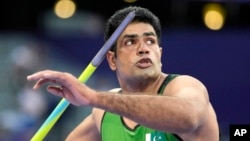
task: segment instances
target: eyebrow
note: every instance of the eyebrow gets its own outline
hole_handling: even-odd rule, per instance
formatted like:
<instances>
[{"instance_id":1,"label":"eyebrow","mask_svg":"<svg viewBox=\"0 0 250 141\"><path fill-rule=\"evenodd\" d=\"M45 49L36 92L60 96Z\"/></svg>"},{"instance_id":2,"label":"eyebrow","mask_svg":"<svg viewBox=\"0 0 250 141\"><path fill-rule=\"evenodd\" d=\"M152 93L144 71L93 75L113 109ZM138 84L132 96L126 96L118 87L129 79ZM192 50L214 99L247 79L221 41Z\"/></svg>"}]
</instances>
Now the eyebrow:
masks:
<instances>
[{"instance_id":1,"label":"eyebrow","mask_svg":"<svg viewBox=\"0 0 250 141\"><path fill-rule=\"evenodd\" d=\"M135 38L139 37L138 34L127 34L125 35L124 35L123 39L126 38ZM144 35L142 36L157 36L152 32L146 32L142 34Z\"/></svg>"}]
</instances>

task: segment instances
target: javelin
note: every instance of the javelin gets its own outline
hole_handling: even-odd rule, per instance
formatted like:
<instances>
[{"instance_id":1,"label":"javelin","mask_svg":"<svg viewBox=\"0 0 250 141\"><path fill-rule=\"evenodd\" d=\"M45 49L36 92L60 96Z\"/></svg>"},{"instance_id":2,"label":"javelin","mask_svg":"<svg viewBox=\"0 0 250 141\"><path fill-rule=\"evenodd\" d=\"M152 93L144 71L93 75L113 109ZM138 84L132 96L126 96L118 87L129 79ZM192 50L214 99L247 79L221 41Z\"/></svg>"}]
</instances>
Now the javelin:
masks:
<instances>
[{"instance_id":1,"label":"javelin","mask_svg":"<svg viewBox=\"0 0 250 141\"><path fill-rule=\"evenodd\" d=\"M95 56L91 61L87 67L81 74L78 79L80 81L84 83L85 83L96 69L101 63L104 59L105 55L111 47L116 41L121 34L127 26L133 19L135 16L135 11L133 11L129 13L117 28L111 36L101 48ZM52 112L47 119L40 128L35 134L32 138L31 141L42 141L49 131L53 126L66 109L69 105L70 103L64 98L63 97L56 107Z\"/></svg>"}]
</instances>

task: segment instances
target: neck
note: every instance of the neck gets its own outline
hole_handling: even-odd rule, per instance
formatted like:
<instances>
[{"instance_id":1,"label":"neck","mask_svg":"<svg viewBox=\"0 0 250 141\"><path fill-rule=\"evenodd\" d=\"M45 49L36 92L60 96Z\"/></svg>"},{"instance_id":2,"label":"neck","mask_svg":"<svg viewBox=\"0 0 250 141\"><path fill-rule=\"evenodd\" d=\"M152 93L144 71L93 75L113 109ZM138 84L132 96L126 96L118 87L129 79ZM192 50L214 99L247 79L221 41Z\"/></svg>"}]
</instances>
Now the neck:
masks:
<instances>
[{"instance_id":1,"label":"neck","mask_svg":"<svg viewBox=\"0 0 250 141\"><path fill-rule=\"evenodd\" d=\"M130 81L120 82L120 86L121 86L123 92L141 92L156 93L160 86L166 76L166 75L162 73L158 77L154 78L142 79L134 79Z\"/></svg>"}]
</instances>

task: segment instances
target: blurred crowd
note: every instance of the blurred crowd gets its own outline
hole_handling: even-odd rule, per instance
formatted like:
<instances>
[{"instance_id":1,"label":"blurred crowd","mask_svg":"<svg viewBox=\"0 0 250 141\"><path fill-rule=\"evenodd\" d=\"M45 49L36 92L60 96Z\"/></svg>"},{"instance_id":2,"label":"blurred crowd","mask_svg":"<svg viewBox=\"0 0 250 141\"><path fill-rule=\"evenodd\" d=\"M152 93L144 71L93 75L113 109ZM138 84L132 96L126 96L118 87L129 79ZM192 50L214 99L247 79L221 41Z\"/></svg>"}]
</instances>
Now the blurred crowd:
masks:
<instances>
[{"instance_id":1,"label":"blurred crowd","mask_svg":"<svg viewBox=\"0 0 250 141\"><path fill-rule=\"evenodd\" d=\"M0 141L26 141L31 139L31 138L54 109L58 103L60 99L47 93L46 88L36 91L32 90L33 83L27 81L26 76L34 72L44 69L59 69L74 73L81 71L82 66L76 67L72 67L64 61L57 58L53 58L53 48L47 43L31 39L23 41L19 41L14 37L3 42L4 38L0 38L1 42L0 47L1 59L0 74L1 78L0 83L0 91L1 95L0 102ZM90 110L88 107L82 108L71 107L71 104L63 115L54 126L48 134L45 140L63 140L70 130L84 118ZM107 79L103 79L97 75L94 75L88 83L99 89L109 89L110 85ZM98 77L98 81L94 80ZM82 63L88 63L87 61Z\"/></svg>"}]
</instances>

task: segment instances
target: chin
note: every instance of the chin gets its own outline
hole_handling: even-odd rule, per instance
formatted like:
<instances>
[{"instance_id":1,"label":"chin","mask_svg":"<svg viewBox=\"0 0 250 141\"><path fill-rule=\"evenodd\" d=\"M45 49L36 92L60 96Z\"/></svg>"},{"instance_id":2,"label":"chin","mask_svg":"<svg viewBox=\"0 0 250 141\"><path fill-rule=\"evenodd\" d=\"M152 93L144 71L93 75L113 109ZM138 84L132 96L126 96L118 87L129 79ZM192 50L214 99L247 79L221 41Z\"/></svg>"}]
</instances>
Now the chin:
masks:
<instances>
[{"instance_id":1,"label":"chin","mask_svg":"<svg viewBox=\"0 0 250 141\"><path fill-rule=\"evenodd\" d=\"M145 80L146 79L151 79L157 77L156 73L151 71L150 72L146 71L142 72L141 72L136 76L138 76Z\"/></svg>"}]
</instances>

